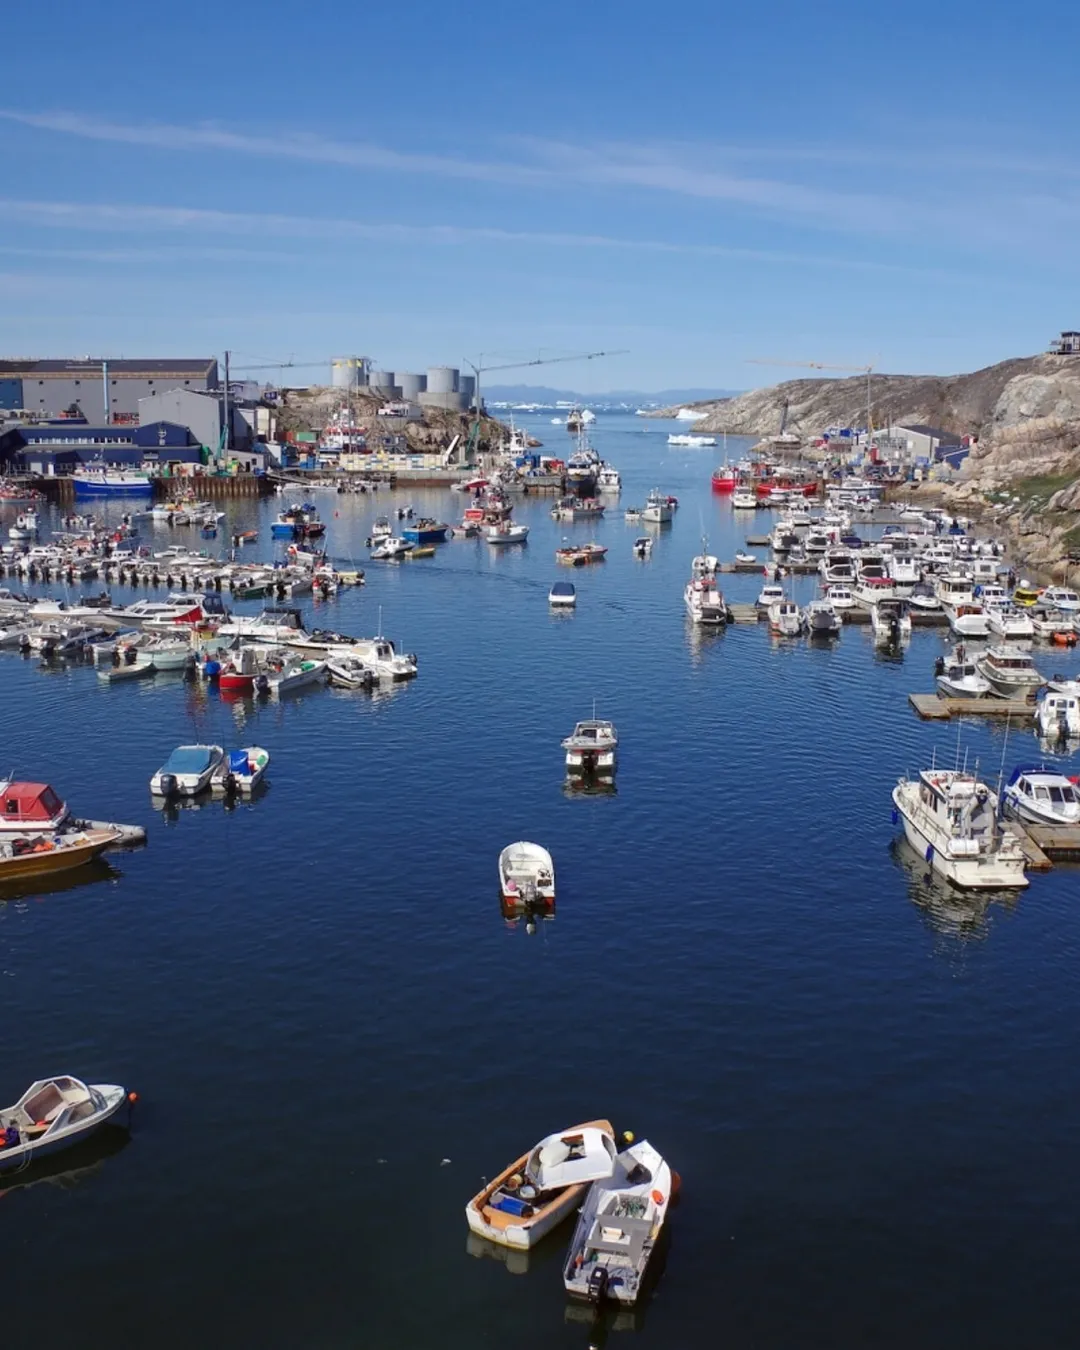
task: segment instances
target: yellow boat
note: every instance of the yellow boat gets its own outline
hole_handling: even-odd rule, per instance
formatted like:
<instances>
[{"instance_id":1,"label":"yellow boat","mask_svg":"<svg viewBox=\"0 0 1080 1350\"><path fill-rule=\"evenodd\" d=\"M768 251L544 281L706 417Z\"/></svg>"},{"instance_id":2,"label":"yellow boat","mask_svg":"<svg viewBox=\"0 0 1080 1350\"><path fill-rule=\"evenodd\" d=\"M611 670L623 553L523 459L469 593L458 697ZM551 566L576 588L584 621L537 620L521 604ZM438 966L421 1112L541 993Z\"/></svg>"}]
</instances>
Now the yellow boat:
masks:
<instances>
[{"instance_id":1,"label":"yellow boat","mask_svg":"<svg viewBox=\"0 0 1080 1350\"><path fill-rule=\"evenodd\" d=\"M435 556L435 547L427 544L422 546L415 546L404 555L407 558L412 560L431 557Z\"/></svg>"},{"instance_id":2,"label":"yellow boat","mask_svg":"<svg viewBox=\"0 0 1080 1350\"><path fill-rule=\"evenodd\" d=\"M1040 599L1042 592L1042 588L1022 585L1015 589L1013 595L1013 601L1017 606L1026 607L1034 606Z\"/></svg>"},{"instance_id":3,"label":"yellow boat","mask_svg":"<svg viewBox=\"0 0 1080 1350\"><path fill-rule=\"evenodd\" d=\"M88 829L65 835L48 835L33 839L15 838L0 843L0 884L10 879L48 874L76 868L90 862L107 848L121 839L121 831L113 828Z\"/></svg>"}]
</instances>

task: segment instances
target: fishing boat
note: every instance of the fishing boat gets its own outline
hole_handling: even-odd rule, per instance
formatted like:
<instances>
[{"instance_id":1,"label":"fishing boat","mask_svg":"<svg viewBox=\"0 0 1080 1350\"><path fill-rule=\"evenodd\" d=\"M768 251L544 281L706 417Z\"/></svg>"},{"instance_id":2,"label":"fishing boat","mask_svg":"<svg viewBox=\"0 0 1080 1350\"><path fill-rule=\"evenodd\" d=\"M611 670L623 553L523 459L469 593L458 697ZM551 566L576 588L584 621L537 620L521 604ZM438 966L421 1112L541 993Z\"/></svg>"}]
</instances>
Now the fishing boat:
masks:
<instances>
[{"instance_id":1,"label":"fishing boat","mask_svg":"<svg viewBox=\"0 0 1080 1350\"><path fill-rule=\"evenodd\" d=\"M446 523L438 522L431 518L421 518L414 523L401 527L401 536L411 544L416 545L425 545L445 541L449 527Z\"/></svg>"},{"instance_id":2,"label":"fishing boat","mask_svg":"<svg viewBox=\"0 0 1080 1350\"><path fill-rule=\"evenodd\" d=\"M830 598L812 600L805 609L805 622L808 634L812 638L828 638L839 636L842 628L842 615Z\"/></svg>"},{"instance_id":3,"label":"fishing boat","mask_svg":"<svg viewBox=\"0 0 1080 1350\"><path fill-rule=\"evenodd\" d=\"M585 1198L565 1260L563 1274L565 1288L571 1296L597 1304L609 1301L632 1306L641 1294L647 1267L671 1206L675 1182L668 1163L648 1141L635 1142L618 1153L611 1176L596 1179Z\"/></svg>"},{"instance_id":4,"label":"fishing boat","mask_svg":"<svg viewBox=\"0 0 1080 1350\"><path fill-rule=\"evenodd\" d=\"M532 1150L515 1160L471 1199L465 1210L470 1231L497 1244L523 1250L532 1247L579 1207L591 1183L612 1175L617 1156L611 1123L605 1120L594 1120L543 1138Z\"/></svg>"},{"instance_id":5,"label":"fishing boat","mask_svg":"<svg viewBox=\"0 0 1080 1350\"><path fill-rule=\"evenodd\" d=\"M962 644L958 644L947 657L939 658L935 668L937 690L943 698L980 698L989 695L992 691L988 680L980 674L974 660L967 652Z\"/></svg>"},{"instance_id":6,"label":"fishing boat","mask_svg":"<svg viewBox=\"0 0 1080 1350\"><path fill-rule=\"evenodd\" d=\"M572 583L559 581L552 584L548 595L549 604L555 608L572 608L576 607L577 592L575 587Z\"/></svg>"},{"instance_id":7,"label":"fishing boat","mask_svg":"<svg viewBox=\"0 0 1080 1350\"><path fill-rule=\"evenodd\" d=\"M962 888L1020 889L1028 884L1024 872L1025 858L1017 836L1000 828L997 816L997 798L990 788L967 771L932 769L921 772L917 779L901 778L891 794L909 844L947 880Z\"/></svg>"},{"instance_id":8,"label":"fishing boat","mask_svg":"<svg viewBox=\"0 0 1080 1350\"><path fill-rule=\"evenodd\" d=\"M253 694L255 678L260 672L255 648L249 647L242 647L222 663L218 675L218 683L221 693L231 694Z\"/></svg>"},{"instance_id":9,"label":"fishing boat","mask_svg":"<svg viewBox=\"0 0 1080 1350\"><path fill-rule=\"evenodd\" d=\"M1021 821L1038 825L1073 826L1080 824L1080 795L1074 781L1049 765L1017 766L1001 794L1004 813Z\"/></svg>"},{"instance_id":10,"label":"fishing boat","mask_svg":"<svg viewBox=\"0 0 1080 1350\"><path fill-rule=\"evenodd\" d=\"M735 468L725 465L714 470L711 480L711 486L713 491L726 494L735 492L738 482Z\"/></svg>"},{"instance_id":11,"label":"fishing boat","mask_svg":"<svg viewBox=\"0 0 1080 1350\"><path fill-rule=\"evenodd\" d=\"M1005 698L1024 698L1033 702L1037 692L1044 681L1027 652L1009 648L993 647L976 657L976 663L980 674L988 680L995 695Z\"/></svg>"},{"instance_id":12,"label":"fishing boat","mask_svg":"<svg viewBox=\"0 0 1080 1350\"><path fill-rule=\"evenodd\" d=\"M25 1168L40 1157L81 1141L115 1115L125 1104L135 1099L122 1086L111 1084L87 1084L73 1077L64 1075L33 1082L12 1107L0 1108L0 1171Z\"/></svg>"},{"instance_id":13,"label":"fishing boat","mask_svg":"<svg viewBox=\"0 0 1080 1350\"><path fill-rule=\"evenodd\" d=\"M336 653L327 657L327 669L331 685L342 688L369 688L378 683L379 677L375 668L358 656L337 648Z\"/></svg>"},{"instance_id":14,"label":"fishing boat","mask_svg":"<svg viewBox=\"0 0 1080 1350\"><path fill-rule=\"evenodd\" d=\"M1065 741L1080 737L1080 699L1074 694L1058 692L1049 687L1039 702L1036 711L1036 730L1041 739L1053 741Z\"/></svg>"},{"instance_id":15,"label":"fishing boat","mask_svg":"<svg viewBox=\"0 0 1080 1350\"><path fill-rule=\"evenodd\" d=\"M877 601L870 606L871 623L875 644L880 645L888 645L897 646L910 640L912 632L912 622L906 601L897 598L887 597Z\"/></svg>"},{"instance_id":16,"label":"fishing boat","mask_svg":"<svg viewBox=\"0 0 1080 1350\"><path fill-rule=\"evenodd\" d=\"M499 855L498 864L501 892L504 902L529 903L535 901L553 901L555 897L555 875L551 854L541 846L527 841L519 841L505 847Z\"/></svg>"},{"instance_id":17,"label":"fishing boat","mask_svg":"<svg viewBox=\"0 0 1080 1350\"><path fill-rule=\"evenodd\" d=\"M577 546L565 546L555 551L556 560L561 563L573 566L582 566L601 561L607 553L607 547L594 543Z\"/></svg>"},{"instance_id":18,"label":"fishing boat","mask_svg":"<svg viewBox=\"0 0 1080 1350\"><path fill-rule=\"evenodd\" d=\"M182 670L186 671L195 665L195 653L190 644L161 637L152 639L138 650L137 660L149 661L157 672Z\"/></svg>"},{"instance_id":19,"label":"fishing boat","mask_svg":"<svg viewBox=\"0 0 1080 1350\"><path fill-rule=\"evenodd\" d=\"M621 492L621 477L618 470L612 465L603 461L597 476L597 491L603 494L617 494Z\"/></svg>"},{"instance_id":20,"label":"fishing boat","mask_svg":"<svg viewBox=\"0 0 1080 1350\"><path fill-rule=\"evenodd\" d=\"M230 751L228 757L222 761L213 777L211 785L218 792L238 792L242 795L250 795L263 779L270 761L270 754L261 747L253 746Z\"/></svg>"},{"instance_id":21,"label":"fishing boat","mask_svg":"<svg viewBox=\"0 0 1080 1350\"><path fill-rule=\"evenodd\" d=\"M653 490L648 496L645 507L642 512L642 520L651 524L670 524L673 519L673 507L670 497L663 495L657 490Z\"/></svg>"},{"instance_id":22,"label":"fishing boat","mask_svg":"<svg viewBox=\"0 0 1080 1350\"><path fill-rule=\"evenodd\" d=\"M552 519L571 522L602 518L606 508L597 498L579 497L571 495L560 499L552 508L550 512Z\"/></svg>"},{"instance_id":23,"label":"fishing boat","mask_svg":"<svg viewBox=\"0 0 1080 1350\"><path fill-rule=\"evenodd\" d=\"M728 607L712 573L693 576L688 582L684 590L684 601L689 618L693 623L705 626L722 626L728 621Z\"/></svg>"},{"instance_id":24,"label":"fishing boat","mask_svg":"<svg viewBox=\"0 0 1080 1350\"><path fill-rule=\"evenodd\" d=\"M485 541L490 544L499 546L526 542L529 532L529 526L504 520L487 526L484 533Z\"/></svg>"},{"instance_id":25,"label":"fishing boat","mask_svg":"<svg viewBox=\"0 0 1080 1350\"><path fill-rule=\"evenodd\" d=\"M225 752L221 746L196 744L181 746L174 750L163 765L150 779L150 790L152 795L164 797L183 796L193 796L208 786L223 760Z\"/></svg>"},{"instance_id":26,"label":"fishing boat","mask_svg":"<svg viewBox=\"0 0 1080 1350\"><path fill-rule=\"evenodd\" d=\"M767 613L769 629L776 636L798 636L803 632L804 618L801 608L794 602L786 599L780 599L769 605Z\"/></svg>"},{"instance_id":27,"label":"fishing boat","mask_svg":"<svg viewBox=\"0 0 1080 1350\"><path fill-rule=\"evenodd\" d=\"M614 774L616 766L616 755L618 740L615 725L609 721L590 719L576 723L572 734L560 743L565 751L565 763L568 773Z\"/></svg>"},{"instance_id":28,"label":"fishing boat","mask_svg":"<svg viewBox=\"0 0 1080 1350\"><path fill-rule=\"evenodd\" d=\"M75 470L71 476L76 498L95 496L151 496L153 488L152 481L147 473L136 470L110 470L102 466L91 464Z\"/></svg>"},{"instance_id":29,"label":"fishing boat","mask_svg":"<svg viewBox=\"0 0 1080 1350\"><path fill-rule=\"evenodd\" d=\"M122 841L122 831L113 827L79 829L61 834L37 834L33 837L17 836L0 837L0 883L25 877L49 874L77 868L93 860L109 847Z\"/></svg>"}]
</instances>

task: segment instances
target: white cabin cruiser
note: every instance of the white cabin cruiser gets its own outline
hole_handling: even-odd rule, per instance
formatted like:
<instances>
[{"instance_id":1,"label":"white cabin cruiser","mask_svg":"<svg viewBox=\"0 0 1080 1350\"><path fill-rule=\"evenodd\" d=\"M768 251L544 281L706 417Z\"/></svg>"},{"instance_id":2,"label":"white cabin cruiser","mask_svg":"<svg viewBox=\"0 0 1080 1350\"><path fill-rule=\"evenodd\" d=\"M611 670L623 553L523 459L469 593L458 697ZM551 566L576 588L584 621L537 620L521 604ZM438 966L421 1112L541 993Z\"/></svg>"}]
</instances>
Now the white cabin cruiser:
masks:
<instances>
[{"instance_id":1,"label":"white cabin cruiser","mask_svg":"<svg viewBox=\"0 0 1080 1350\"><path fill-rule=\"evenodd\" d=\"M621 477L618 471L613 465L603 462L598 473L596 486L599 493L606 494L617 494L621 492Z\"/></svg>"},{"instance_id":2,"label":"white cabin cruiser","mask_svg":"<svg viewBox=\"0 0 1080 1350\"><path fill-rule=\"evenodd\" d=\"M811 601L805 609L805 620L808 634L811 638L832 637L840 635L842 625L842 614L829 598Z\"/></svg>"},{"instance_id":3,"label":"white cabin cruiser","mask_svg":"<svg viewBox=\"0 0 1080 1350\"><path fill-rule=\"evenodd\" d=\"M693 623L717 627L726 624L728 616L727 603L712 574L694 575L684 589L684 600L688 615Z\"/></svg>"},{"instance_id":4,"label":"white cabin cruiser","mask_svg":"<svg viewBox=\"0 0 1080 1350\"><path fill-rule=\"evenodd\" d=\"M551 854L541 846L527 841L519 841L505 847L499 855L498 864L501 893L504 901L527 904L537 901L553 901L555 897L555 874Z\"/></svg>"},{"instance_id":5,"label":"white cabin cruiser","mask_svg":"<svg viewBox=\"0 0 1080 1350\"><path fill-rule=\"evenodd\" d=\"M856 604L855 597L849 586L838 583L827 587L824 598L838 611L855 608Z\"/></svg>"},{"instance_id":6,"label":"white cabin cruiser","mask_svg":"<svg viewBox=\"0 0 1080 1350\"><path fill-rule=\"evenodd\" d=\"M1031 640L1034 636L1034 628L1031 615L1025 610L1007 604L989 606L987 612L987 624L991 634L1007 639Z\"/></svg>"},{"instance_id":7,"label":"white cabin cruiser","mask_svg":"<svg viewBox=\"0 0 1080 1350\"><path fill-rule=\"evenodd\" d=\"M1024 698L1034 702L1037 691L1044 682L1029 653L1013 648L993 647L976 657L976 662L980 673L990 682L994 694L1006 698Z\"/></svg>"},{"instance_id":8,"label":"white cabin cruiser","mask_svg":"<svg viewBox=\"0 0 1080 1350\"><path fill-rule=\"evenodd\" d=\"M392 641L380 635L370 639L359 639L344 648L332 647L327 655L337 655L340 650L360 657L374 667L380 679L401 680L413 678L419 673L416 655L397 652Z\"/></svg>"},{"instance_id":9,"label":"white cabin cruiser","mask_svg":"<svg viewBox=\"0 0 1080 1350\"><path fill-rule=\"evenodd\" d=\"M1080 825L1080 795L1074 782L1056 769L1042 764L1015 768L1002 793L1003 806L1007 814L1021 821L1041 825Z\"/></svg>"},{"instance_id":10,"label":"white cabin cruiser","mask_svg":"<svg viewBox=\"0 0 1080 1350\"><path fill-rule=\"evenodd\" d=\"M305 633L299 608L280 606L266 606L259 614L252 616L232 615L228 621L219 627L217 635L223 638L237 637L248 643L279 643L289 641Z\"/></svg>"},{"instance_id":11,"label":"white cabin cruiser","mask_svg":"<svg viewBox=\"0 0 1080 1350\"><path fill-rule=\"evenodd\" d=\"M771 633L780 636L798 636L803 632L804 618L802 610L794 601L783 599L771 604L768 609L768 622Z\"/></svg>"},{"instance_id":12,"label":"white cabin cruiser","mask_svg":"<svg viewBox=\"0 0 1080 1350\"><path fill-rule=\"evenodd\" d=\"M673 1178L669 1165L652 1145L643 1140L618 1153L611 1177L595 1180L583 1203L563 1268L564 1286L571 1295L599 1305L609 1300L625 1305L635 1304L642 1290L646 1269L654 1251L673 1198Z\"/></svg>"},{"instance_id":13,"label":"white cabin cruiser","mask_svg":"<svg viewBox=\"0 0 1080 1350\"><path fill-rule=\"evenodd\" d=\"M737 489L733 494L731 498L732 508L742 510L756 510L759 503L756 493L745 489Z\"/></svg>"},{"instance_id":14,"label":"white cabin cruiser","mask_svg":"<svg viewBox=\"0 0 1080 1350\"><path fill-rule=\"evenodd\" d=\"M955 885L968 888L1013 889L1027 886L1024 855L1016 835L1002 830L997 821L997 798L990 788L970 774L957 770L932 769L921 772L916 780L901 778L891 794L908 842L934 869Z\"/></svg>"},{"instance_id":15,"label":"white cabin cruiser","mask_svg":"<svg viewBox=\"0 0 1080 1350\"><path fill-rule=\"evenodd\" d=\"M786 598L784 589L780 584L768 583L763 586L756 600L757 607L767 609L773 604L781 602Z\"/></svg>"},{"instance_id":16,"label":"white cabin cruiser","mask_svg":"<svg viewBox=\"0 0 1080 1350\"><path fill-rule=\"evenodd\" d=\"M507 545L527 542L530 526L520 523L515 523L507 520L488 525L485 529L484 535L486 543L494 545Z\"/></svg>"},{"instance_id":17,"label":"white cabin cruiser","mask_svg":"<svg viewBox=\"0 0 1080 1350\"><path fill-rule=\"evenodd\" d=\"M130 1099L122 1086L111 1084L87 1084L71 1076L58 1076L34 1082L11 1107L0 1108L0 1172L26 1167L38 1157L78 1142L107 1121Z\"/></svg>"},{"instance_id":18,"label":"white cabin cruiser","mask_svg":"<svg viewBox=\"0 0 1080 1350\"><path fill-rule=\"evenodd\" d=\"M951 603L943 600L942 605L951 629L957 636L965 638L989 637L988 615L980 603L973 601Z\"/></svg>"},{"instance_id":19,"label":"white cabin cruiser","mask_svg":"<svg viewBox=\"0 0 1080 1350\"><path fill-rule=\"evenodd\" d=\"M936 613L941 611L941 603L930 584L925 581L920 581L913 586L910 594L907 598L910 606L913 610Z\"/></svg>"},{"instance_id":20,"label":"white cabin cruiser","mask_svg":"<svg viewBox=\"0 0 1080 1350\"><path fill-rule=\"evenodd\" d=\"M193 796L208 786L224 757L223 747L215 745L188 745L177 747L150 780L150 790L153 795L165 797L179 796Z\"/></svg>"},{"instance_id":21,"label":"white cabin cruiser","mask_svg":"<svg viewBox=\"0 0 1080 1350\"><path fill-rule=\"evenodd\" d=\"M1040 738L1047 741L1065 741L1080 737L1080 698L1075 694L1057 692L1051 687L1046 690L1036 709L1036 729Z\"/></svg>"},{"instance_id":22,"label":"white cabin cruiser","mask_svg":"<svg viewBox=\"0 0 1080 1350\"><path fill-rule=\"evenodd\" d=\"M411 542L403 538L391 535L380 538L374 545L371 550L370 556L372 560L395 560L403 557L410 552L413 546Z\"/></svg>"},{"instance_id":23,"label":"white cabin cruiser","mask_svg":"<svg viewBox=\"0 0 1080 1350\"><path fill-rule=\"evenodd\" d=\"M946 698L979 698L987 696L992 692L989 682L979 672L974 660L966 651L963 644L958 644L947 657L939 658L935 670L937 688L940 695Z\"/></svg>"},{"instance_id":24,"label":"white cabin cruiser","mask_svg":"<svg viewBox=\"0 0 1080 1350\"><path fill-rule=\"evenodd\" d=\"M875 644L880 645L891 645L895 646L910 640L912 631L912 622L906 601L895 598L885 598L877 601L870 606L871 623Z\"/></svg>"},{"instance_id":25,"label":"white cabin cruiser","mask_svg":"<svg viewBox=\"0 0 1080 1350\"><path fill-rule=\"evenodd\" d=\"M572 773L591 773L606 774L613 773L616 767L617 733L613 723L603 720L590 719L576 723L572 735L563 740L561 744L566 753L565 762L567 770Z\"/></svg>"},{"instance_id":26,"label":"white cabin cruiser","mask_svg":"<svg viewBox=\"0 0 1080 1350\"><path fill-rule=\"evenodd\" d=\"M1080 615L1080 593L1070 587L1060 586L1052 586L1045 589L1040 597L1040 605L1059 610L1074 616Z\"/></svg>"}]
</instances>

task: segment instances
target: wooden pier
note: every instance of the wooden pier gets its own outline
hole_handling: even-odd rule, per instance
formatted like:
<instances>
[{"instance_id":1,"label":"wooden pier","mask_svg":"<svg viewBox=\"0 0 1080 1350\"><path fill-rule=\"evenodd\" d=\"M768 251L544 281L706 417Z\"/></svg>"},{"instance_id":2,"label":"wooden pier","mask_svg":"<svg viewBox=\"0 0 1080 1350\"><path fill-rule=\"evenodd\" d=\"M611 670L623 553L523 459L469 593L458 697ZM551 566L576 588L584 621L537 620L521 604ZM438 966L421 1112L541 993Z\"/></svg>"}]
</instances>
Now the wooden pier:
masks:
<instances>
[{"instance_id":1,"label":"wooden pier","mask_svg":"<svg viewBox=\"0 0 1080 1350\"><path fill-rule=\"evenodd\" d=\"M909 697L909 703L923 720L949 720L955 716L1010 717L1019 720L1030 720L1034 718L1037 705L1026 700L1008 699L994 697L972 698L943 698L935 693L924 694L912 693Z\"/></svg>"}]
</instances>

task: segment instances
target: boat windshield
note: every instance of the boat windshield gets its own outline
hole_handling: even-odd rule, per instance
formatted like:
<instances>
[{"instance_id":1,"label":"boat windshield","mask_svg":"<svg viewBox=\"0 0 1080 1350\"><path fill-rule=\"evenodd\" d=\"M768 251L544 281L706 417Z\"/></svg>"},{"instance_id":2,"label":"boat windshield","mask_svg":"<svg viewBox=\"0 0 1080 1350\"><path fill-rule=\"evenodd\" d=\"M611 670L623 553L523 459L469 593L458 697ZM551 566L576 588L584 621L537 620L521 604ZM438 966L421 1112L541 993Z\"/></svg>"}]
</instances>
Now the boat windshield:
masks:
<instances>
[{"instance_id":1,"label":"boat windshield","mask_svg":"<svg viewBox=\"0 0 1080 1350\"><path fill-rule=\"evenodd\" d=\"M209 747L195 746L178 748L172 752L163 768L162 772L176 774L201 774L211 765L211 752Z\"/></svg>"}]
</instances>

